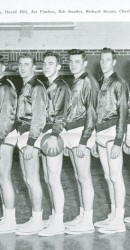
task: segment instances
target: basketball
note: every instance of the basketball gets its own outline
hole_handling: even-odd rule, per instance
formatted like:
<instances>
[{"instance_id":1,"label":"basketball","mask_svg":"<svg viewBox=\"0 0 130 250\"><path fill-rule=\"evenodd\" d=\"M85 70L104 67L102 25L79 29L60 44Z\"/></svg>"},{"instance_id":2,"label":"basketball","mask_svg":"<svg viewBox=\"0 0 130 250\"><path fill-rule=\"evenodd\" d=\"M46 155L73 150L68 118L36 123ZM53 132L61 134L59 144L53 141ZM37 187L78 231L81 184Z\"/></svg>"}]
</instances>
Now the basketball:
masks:
<instances>
[{"instance_id":1,"label":"basketball","mask_svg":"<svg viewBox=\"0 0 130 250\"><path fill-rule=\"evenodd\" d=\"M59 135L57 139L58 141L58 145L59 151L57 148L56 152L51 152L50 148L48 152L48 143L45 143L45 145L42 144L46 141L44 140L47 140L51 135L51 133L47 133L49 134L45 134L42 139L41 142L41 150L44 155L52 157L59 155L62 151L64 147L64 143L63 140L60 135Z\"/></svg>"}]
</instances>

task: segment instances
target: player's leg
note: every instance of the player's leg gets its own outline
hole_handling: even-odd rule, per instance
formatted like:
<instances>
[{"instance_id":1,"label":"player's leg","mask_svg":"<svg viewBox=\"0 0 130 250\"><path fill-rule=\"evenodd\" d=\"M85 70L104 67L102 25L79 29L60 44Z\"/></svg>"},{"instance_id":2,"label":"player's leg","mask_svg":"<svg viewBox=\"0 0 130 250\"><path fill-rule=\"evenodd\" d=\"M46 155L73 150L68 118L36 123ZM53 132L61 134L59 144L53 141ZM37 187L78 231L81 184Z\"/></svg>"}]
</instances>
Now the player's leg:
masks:
<instances>
[{"instance_id":1,"label":"player's leg","mask_svg":"<svg viewBox=\"0 0 130 250\"><path fill-rule=\"evenodd\" d=\"M113 144L113 142L108 142L107 145L107 150L108 160L110 172L110 177L114 187L115 199L115 205L116 207L115 212L115 216L113 220L111 221L109 225L101 229L100 230L101 233L112 233L123 232L127 229L125 229L124 218L124 212L125 194L125 187L122 172L123 163L123 159L122 148L121 149L120 155L116 159L112 159L111 156L111 151Z\"/></svg>"},{"instance_id":2,"label":"player's leg","mask_svg":"<svg viewBox=\"0 0 130 250\"><path fill-rule=\"evenodd\" d=\"M52 213L49 217L49 219L45 220L44 221L44 225L45 227L49 225L51 222L53 220L55 211L54 208L53 196L51 188L49 183L49 179L47 167L47 160L46 156L42 154L42 163L44 174L44 179L48 187L49 195L52 207Z\"/></svg>"},{"instance_id":3,"label":"player's leg","mask_svg":"<svg viewBox=\"0 0 130 250\"><path fill-rule=\"evenodd\" d=\"M25 168L23 154L21 150L19 150L19 157L21 169L24 181L26 183L28 190L30 201L32 199L31 194L31 192L29 186L27 184L27 178Z\"/></svg>"},{"instance_id":4,"label":"player's leg","mask_svg":"<svg viewBox=\"0 0 130 250\"><path fill-rule=\"evenodd\" d=\"M126 154L130 155L130 124L128 124L127 127L127 132L124 144L123 145L123 149ZM130 223L130 217L125 217L124 221L128 223Z\"/></svg>"},{"instance_id":5,"label":"player's leg","mask_svg":"<svg viewBox=\"0 0 130 250\"><path fill-rule=\"evenodd\" d=\"M3 214L0 218L0 223L4 220L5 216L5 208L3 196L2 191L0 186L0 195L2 203L2 206Z\"/></svg>"},{"instance_id":6,"label":"player's leg","mask_svg":"<svg viewBox=\"0 0 130 250\"><path fill-rule=\"evenodd\" d=\"M48 227L41 231L38 235L41 236L50 236L58 234L63 234L64 232L63 216L64 202L64 194L61 182L62 160L63 162L63 152L58 155L54 157L51 157L47 156L47 168L48 172L49 182L52 192L54 205L55 213L53 221L48 226Z\"/></svg>"},{"instance_id":7,"label":"player's leg","mask_svg":"<svg viewBox=\"0 0 130 250\"><path fill-rule=\"evenodd\" d=\"M97 227L103 227L109 224L114 217L115 215L115 196L113 182L111 180L110 175L110 171L108 161L107 152L107 148L102 146L98 145L98 148L100 160L102 165L105 179L107 181L110 198L111 206L111 212L108 216L108 218L102 221L95 222L94 226L95 225Z\"/></svg>"},{"instance_id":8,"label":"player's leg","mask_svg":"<svg viewBox=\"0 0 130 250\"><path fill-rule=\"evenodd\" d=\"M30 201L32 200L31 191L29 186L27 182L27 178L25 168L23 155L22 150L23 152L23 148L19 150L19 155L20 165L24 181L27 187ZM31 219L32 221L32 217L30 217L29 221L25 222L26 223L17 224L17 229L19 229L23 227L26 227L27 224L30 223Z\"/></svg>"},{"instance_id":9,"label":"player's leg","mask_svg":"<svg viewBox=\"0 0 130 250\"><path fill-rule=\"evenodd\" d=\"M82 218L84 209L83 208L82 193L81 186L79 182L77 171L75 162L72 150L70 149L68 149L70 158L72 163L75 175L76 181L77 181L78 191L79 196L80 208L80 212L78 216L71 221L64 223L65 225L65 227L72 226L76 225Z\"/></svg>"},{"instance_id":10,"label":"player's leg","mask_svg":"<svg viewBox=\"0 0 130 250\"><path fill-rule=\"evenodd\" d=\"M5 216L0 226L0 233L13 232L16 230L15 208L14 207L15 199L15 195L13 186L11 178L11 172L13 157L13 151L14 147L10 145L4 144L2 144L1 147L0 169L0 183L3 200L5 208Z\"/></svg>"},{"instance_id":11,"label":"player's leg","mask_svg":"<svg viewBox=\"0 0 130 250\"><path fill-rule=\"evenodd\" d=\"M66 230L66 233L71 234L77 234L94 232L93 219L93 208L94 192L91 174L91 168L90 170L91 162L91 158L90 149L86 148L85 152L85 156L83 158L79 158L77 155L77 148L73 148L73 156L75 161L78 177L82 192L82 196L83 204L84 211L82 219L77 225L68 227Z\"/></svg>"},{"instance_id":12,"label":"player's leg","mask_svg":"<svg viewBox=\"0 0 130 250\"><path fill-rule=\"evenodd\" d=\"M43 228L42 213L42 189L40 181L39 169L40 165L39 158L39 149L35 148L33 150L33 158L29 159L30 160L23 159L24 173L26 177L24 178L27 186L28 187L31 200L32 210L32 217L29 222L30 223L26 223L23 227L19 227L17 231L17 234L20 235L26 235L36 233L42 229Z\"/></svg>"}]
</instances>

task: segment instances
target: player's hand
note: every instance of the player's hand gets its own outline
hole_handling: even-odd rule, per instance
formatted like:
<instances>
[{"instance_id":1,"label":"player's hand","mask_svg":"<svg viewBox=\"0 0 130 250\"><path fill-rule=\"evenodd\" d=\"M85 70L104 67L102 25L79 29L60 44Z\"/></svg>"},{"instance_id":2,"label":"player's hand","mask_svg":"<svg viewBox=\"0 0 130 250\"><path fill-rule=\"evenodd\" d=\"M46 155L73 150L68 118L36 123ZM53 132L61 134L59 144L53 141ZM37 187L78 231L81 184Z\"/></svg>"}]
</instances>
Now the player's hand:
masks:
<instances>
[{"instance_id":1,"label":"player's hand","mask_svg":"<svg viewBox=\"0 0 130 250\"><path fill-rule=\"evenodd\" d=\"M85 156L86 146L86 145L79 144L76 151L77 157L82 158Z\"/></svg>"},{"instance_id":2,"label":"player's hand","mask_svg":"<svg viewBox=\"0 0 130 250\"><path fill-rule=\"evenodd\" d=\"M68 148L64 148L63 152L64 156L69 157L69 149Z\"/></svg>"},{"instance_id":3,"label":"player's hand","mask_svg":"<svg viewBox=\"0 0 130 250\"><path fill-rule=\"evenodd\" d=\"M130 147L128 147L124 142L123 147L123 149L124 153L129 155L130 153Z\"/></svg>"},{"instance_id":4,"label":"player's hand","mask_svg":"<svg viewBox=\"0 0 130 250\"><path fill-rule=\"evenodd\" d=\"M95 143L91 150L92 155L97 158L99 157L98 149L98 145L99 144Z\"/></svg>"},{"instance_id":5,"label":"player's hand","mask_svg":"<svg viewBox=\"0 0 130 250\"><path fill-rule=\"evenodd\" d=\"M59 152L58 141L58 140L56 136L51 135L49 138L44 141L43 146L46 144L47 144L47 151L46 149L47 153L48 153L48 152L52 154L56 154L58 149Z\"/></svg>"},{"instance_id":6,"label":"player's hand","mask_svg":"<svg viewBox=\"0 0 130 250\"><path fill-rule=\"evenodd\" d=\"M33 153L34 147L29 145L27 145L23 150L23 155L24 159L29 160L32 158L33 158Z\"/></svg>"},{"instance_id":7,"label":"player's hand","mask_svg":"<svg viewBox=\"0 0 130 250\"><path fill-rule=\"evenodd\" d=\"M115 145L113 145L111 149L110 157L111 159L115 159L119 157L121 150L121 146Z\"/></svg>"}]
</instances>

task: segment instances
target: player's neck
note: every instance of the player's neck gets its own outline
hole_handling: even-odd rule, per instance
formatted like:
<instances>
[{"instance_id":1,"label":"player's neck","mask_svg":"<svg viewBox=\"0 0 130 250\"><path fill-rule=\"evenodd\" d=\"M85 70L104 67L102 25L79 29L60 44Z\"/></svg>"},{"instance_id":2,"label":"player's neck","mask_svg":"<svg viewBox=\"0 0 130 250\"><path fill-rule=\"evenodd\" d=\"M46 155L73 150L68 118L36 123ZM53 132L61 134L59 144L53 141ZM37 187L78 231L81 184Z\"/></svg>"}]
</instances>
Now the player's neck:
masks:
<instances>
[{"instance_id":1,"label":"player's neck","mask_svg":"<svg viewBox=\"0 0 130 250\"><path fill-rule=\"evenodd\" d=\"M57 72L52 76L48 77L49 84L52 84L54 81L59 75L59 73Z\"/></svg>"},{"instance_id":2,"label":"player's neck","mask_svg":"<svg viewBox=\"0 0 130 250\"><path fill-rule=\"evenodd\" d=\"M112 70L104 74L104 79L108 79L113 73L115 71Z\"/></svg>"},{"instance_id":3,"label":"player's neck","mask_svg":"<svg viewBox=\"0 0 130 250\"><path fill-rule=\"evenodd\" d=\"M34 77L34 74L32 74L24 78L23 79L24 84L25 84L29 81Z\"/></svg>"},{"instance_id":4,"label":"player's neck","mask_svg":"<svg viewBox=\"0 0 130 250\"><path fill-rule=\"evenodd\" d=\"M77 79L83 74L87 71L84 70L79 73L77 74L74 74L74 78Z\"/></svg>"}]
</instances>

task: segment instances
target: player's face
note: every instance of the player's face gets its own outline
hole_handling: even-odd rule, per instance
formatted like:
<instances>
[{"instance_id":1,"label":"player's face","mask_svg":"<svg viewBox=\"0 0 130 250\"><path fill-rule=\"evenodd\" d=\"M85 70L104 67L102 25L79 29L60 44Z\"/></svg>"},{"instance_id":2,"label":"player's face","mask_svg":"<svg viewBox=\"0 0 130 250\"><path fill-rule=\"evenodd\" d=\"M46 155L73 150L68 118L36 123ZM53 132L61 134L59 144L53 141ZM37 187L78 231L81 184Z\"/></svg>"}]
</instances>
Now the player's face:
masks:
<instances>
[{"instance_id":1,"label":"player's face","mask_svg":"<svg viewBox=\"0 0 130 250\"><path fill-rule=\"evenodd\" d=\"M57 60L55 56L48 56L44 58L43 65L43 72L46 77L51 77L55 75L59 69L60 69L58 63L57 65Z\"/></svg>"},{"instance_id":2,"label":"player's face","mask_svg":"<svg viewBox=\"0 0 130 250\"><path fill-rule=\"evenodd\" d=\"M34 72L34 70L35 68L31 58L20 58L19 63L19 72L22 78L28 78L30 75L31 77Z\"/></svg>"},{"instance_id":3,"label":"player's face","mask_svg":"<svg viewBox=\"0 0 130 250\"><path fill-rule=\"evenodd\" d=\"M112 72L115 64L116 62L117 61L113 59L112 54L113 53L102 53L101 55L100 62L101 68L103 73L106 74Z\"/></svg>"},{"instance_id":4,"label":"player's face","mask_svg":"<svg viewBox=\"0 0 130 250\"><path fill-rule=\"evenodd\" d=\"M70 70L72 74L77 75L75 74L80 74L81 72L81 75L84 70L85 72L86 62L83 58L82 55L70 55L69 64Z\"/></svg>"}]
</instances>

